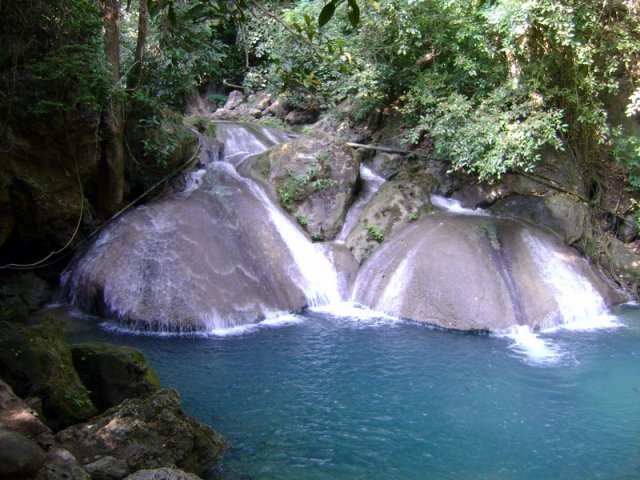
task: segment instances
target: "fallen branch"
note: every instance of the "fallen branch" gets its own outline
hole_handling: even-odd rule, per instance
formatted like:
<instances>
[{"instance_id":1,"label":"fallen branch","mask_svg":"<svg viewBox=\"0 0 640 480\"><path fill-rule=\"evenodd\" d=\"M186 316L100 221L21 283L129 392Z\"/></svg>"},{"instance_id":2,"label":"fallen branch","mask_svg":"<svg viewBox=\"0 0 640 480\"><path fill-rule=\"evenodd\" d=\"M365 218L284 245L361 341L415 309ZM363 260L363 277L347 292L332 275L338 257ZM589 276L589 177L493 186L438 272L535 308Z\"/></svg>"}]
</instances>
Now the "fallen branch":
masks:
<instances>
[{"instance_id":1,"label":"fallen branch","mask_svg":"<svg viewBox=\"0 0 640 480\"><path fill-rule=\"evenodd\" d=\"M417 152L408 150L404 150L388 147L377 145L372 145L362 144L356 143L346 142L346 146L347 145L353 148L362 149L366 149L380 151L387 153L395 153L405 155L413 155L419 157L426 158L431 157L427 154Z\"/></svg>"}]
</instances>

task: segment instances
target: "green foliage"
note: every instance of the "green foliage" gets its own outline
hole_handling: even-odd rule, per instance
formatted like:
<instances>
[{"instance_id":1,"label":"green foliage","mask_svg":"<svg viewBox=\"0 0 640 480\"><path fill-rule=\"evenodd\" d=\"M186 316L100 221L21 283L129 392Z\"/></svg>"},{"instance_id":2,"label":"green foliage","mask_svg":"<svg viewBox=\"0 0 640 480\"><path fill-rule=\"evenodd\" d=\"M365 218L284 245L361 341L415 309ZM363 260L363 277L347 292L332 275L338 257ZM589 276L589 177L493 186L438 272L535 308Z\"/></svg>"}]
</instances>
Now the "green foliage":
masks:
<instances>
[{"instance_id":1,"label":"green foliage","mask_svg":"<svg viewBox=\"0 0 640 480\"><path fill-rule=\"evenodd\" d=\"M101 31L102 23L96 2L89 0L16 0L9 2L0 2L0 43L4 46L0 51L0 77L3 92L10 92L11 98L5 97L3 101L11 100L14 104L13 111L19 114L22 109L41 115L46 115L54 111L67 112L83 109L101 109L114 93L111 89L110 75L105 57Z\"/></svg>"},{"instance_id":2,"label":"green foliage","mask_svg":"<svg viewBox=\"0 0 640 480\"><path fill-rule=\"evenodd\" d=\"M366 224L365 227L366 230L370 239L374 240L379 243L382 243L384 240L384 235L379 228L374 225L368 224Z\"/></svg>"}]
</instances>

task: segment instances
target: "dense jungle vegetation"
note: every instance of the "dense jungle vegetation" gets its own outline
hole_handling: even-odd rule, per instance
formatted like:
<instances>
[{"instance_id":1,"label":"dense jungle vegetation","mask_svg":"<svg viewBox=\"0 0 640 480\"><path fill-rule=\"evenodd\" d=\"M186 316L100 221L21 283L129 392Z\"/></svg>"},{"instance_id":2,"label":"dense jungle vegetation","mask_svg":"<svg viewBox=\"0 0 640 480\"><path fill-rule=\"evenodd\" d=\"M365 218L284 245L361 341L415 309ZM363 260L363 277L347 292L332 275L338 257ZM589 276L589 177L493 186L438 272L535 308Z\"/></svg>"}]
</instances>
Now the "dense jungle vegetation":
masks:
<instances>
[{"instance_id":1,"label":"dense jungle vegetation","mask_svg":"<svg viewBox=\"0 0 640 480\"><path fill-rule=\"evenodd\" d=\"M63 131L81 122L95 122L95 135L102 147L99 175L93 179L96 215L104 217L117 210L136 189L125 181L130 170L168 166L184 153L187 134L182 125L185 101L196 90L204 91L213 107L221 105L232 85L242 86L246 92L270 90L298 107L322 111L349 101L349 108L341 111L353 122L379 122L392 114L404 116L406 139L450 166L488 180L509 171L532 171L545 145L567 152L580 169L587 185L599 181L601 168L615 163L625 173L629 189L640 190L640 138L636 124L640 113L640 3L636 0L377 0L273 0L260 2L251 0L5 0L0 3L1 133L4 153L11 151L15 126L28 124L36 128Z\"/></svg>"}]
</instances>

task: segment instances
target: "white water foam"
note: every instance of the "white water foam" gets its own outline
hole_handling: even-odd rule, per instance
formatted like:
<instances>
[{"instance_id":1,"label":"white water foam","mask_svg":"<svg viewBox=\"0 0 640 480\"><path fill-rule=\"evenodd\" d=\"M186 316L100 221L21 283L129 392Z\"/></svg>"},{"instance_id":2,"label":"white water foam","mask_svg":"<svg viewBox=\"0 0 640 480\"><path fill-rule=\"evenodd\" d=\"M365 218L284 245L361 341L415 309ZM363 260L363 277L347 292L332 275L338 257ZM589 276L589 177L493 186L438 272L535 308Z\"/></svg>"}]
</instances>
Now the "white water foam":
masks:
<instances>
[{"instance_id":1,"label":"white water foam","mask_svg":"<svg viewBox=\"0 0 640 480\"><path fill-rule=\"evenodd\" d=\"M345 319L356 324L367 326L386 326L405 322L398 317L390 316L380 311L374 310L353 302L339 302L308 309L313 312L329 315L337 319Z\"/></svg>"},{"instance_id":2,"label":"white water foam","mask_svg":"<svg viewBox=\"0 0 640 480\"><path fill-rule=\"evenodd\" d=\"M555 344L551 340L542 338L528 326L518 325L502 331L492 332L492 335L502 338L509 338L513 343L508 347L522 356L529 362L534 364L543 365L555 364L559 363L564 356L564 352Z\"/></svg>"},{"instance_id":3,"label":"white water foam","mask_svg":"<svg viewBox=\"0 0 640 480\"><path fill-rule=\"evenodd\" d=\"M266 207L269 213L271 220L281 237L287 245L293 257L300 274L302 283L301 287L310 306L313 307L341 301L338 285L338 275L333 265L320 249L316 248L282 211L275 205L261 187L253 182L247 180L253 191Z\"/></svg>"},{"instance_id":4,"label":"white water foam","mask_svg":"<svg viewBox=\"0 0 640 480\"><path fill-rule=\"evenodd\" d=\"M435 207L445 211L461 215L484 216L490 215L484 210L479 208L471 209L462 207L459 201L451 198L446 198L439 195L432 194L430 197L431 204Z\"/></svg>"},{"instance_id":5,"label":"white water foam","mask_svg":"<svg viewBox=\"0 0 640 480\"><path fill-rule=\"evenodd\" d=\"M547 245L542 240L524 232L524 239L535 261L543 275L544 280L554 291L559 310L557 320L547 324L543 330L545 332L551 332L559 330L568 330L577 331L619 327L619 323L614 316L609 313L604 300L591 283L577 268L573 268L572 262L583 261L579 258L567 258Z\"/></svg>"},{"instance_id":6,"label":"white water foam","mask_svg":"<svg viewBox=\"0 0 640 480\"><path fill-rule=\"evenodd\" d=\"M265 320L255 323L232 326L220 328L213 328L201 331L188 331L182 332L168 331L142 330L138 329L133 326L129 327L107 321L99 323L100 327L108 331L120 334L133 335L138 335L162 337L232 337L245 335L266 328L275 328L299 324L304 322L305 318L295 314L285 313L271 314Z\"/></svg>"}]
</instances>

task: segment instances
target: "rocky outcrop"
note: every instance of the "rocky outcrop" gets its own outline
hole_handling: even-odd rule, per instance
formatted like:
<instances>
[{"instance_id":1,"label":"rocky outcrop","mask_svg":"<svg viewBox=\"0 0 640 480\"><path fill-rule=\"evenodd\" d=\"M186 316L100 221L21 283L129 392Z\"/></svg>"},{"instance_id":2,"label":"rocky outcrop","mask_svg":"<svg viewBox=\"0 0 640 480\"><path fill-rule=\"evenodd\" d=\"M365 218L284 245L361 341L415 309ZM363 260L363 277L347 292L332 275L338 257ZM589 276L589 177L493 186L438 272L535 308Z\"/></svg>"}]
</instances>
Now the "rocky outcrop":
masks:
<instances>
[{"instance_id":1,"label":"rocky outcrop","mask_svg":"<svg viewBox=\"0 0 640 480\"><path fill-rule=\"evenodd\" d=\"M7 274L0 275L0 280L4 283L3 288L0 288L0 321L21 321L26 319L29 314L42 306L49 296L49 288L47 283L30 271L29 273L13 275Z\"/></svg>"},{"instance_id":2,"label":"rocky outcrop","mask_svg":"<svg viewBox=\"0 0 640 480\"><path fill-rule=\"evenodd\" d=\"M491 212L497 215L518 219L545 229L556 234L566 245L572 245L580 242L589 232L591 227L590 218L591 213L587 204L565 194L559 193L543 196L521 195L508 197L499 201L491 208Z\"/></svg>"},{"instance_id":3,"label":"rocky outcrop","mask_svg":"<svg viewBox=\"0 0 640 480\"><path fill-rule=\"evenodd\" d=\"M32 477L44 464L45 460L45 453L37 443L14 431L0 428L0 478L15 479Z\"/></svg>"},{"instance_id":4,"label":"rocky outcrop","mask_svg":"<svg viewBox=\"0 0 640 480\"><path fill-rule=\"evenodd\" d=\"M411 183L398 180L394 180L384 183L370 203L365 207L359 224L354 228L346 239L346 243L359 263L363 261L385 240L392 237L398 230L432 210L429 198L432 188L427 182L421 183Z\"/></svg>"},{"instance_id":5,"label":"rocky outcrop","mask_svg":"<svg viewBox=\"0 0 640 480\"><path fill-rule=\"evenodd\" d=\"M159 469L151 469L141 470L127 477L126 480L199 480L201 478L194 474L185 472L181 470L172 468L161 468Z\"/></svg>"},{"instance_id":6,"label":"rocky outcrop","mask_svg":"<svg viewBox=\"0 0 640 480\"><path fill-rule=\"evenodd\" d=\"M349 206L351 205L359 176L359 162L349 147L328 137L320 139L302 138L278 145L261 155L248 160L241 168L241 172L254 178L264 184L272 187L283 208L288 211L313 238L319 240L329 240L335 238L343 223Z\"/></svg>"},{"instance_id":7,"label":"rocky outcrop","mask_svg":"<svg viewBox=\"0 0 640 480\"><path fill-rule=\"evenodd\" d=\"M65 340L61 324L54 321L46 321L32 326L25 326L6 322L0 323L0 377L13 387L14 391L21 397L33 396L41 399L46 423L55 430L88 419L96 413L88 392L81 382L74 368L70 348Z\"/></svg>"},{"instance_id":8,"label":"rocky outcrop","mask_svg":"<svg viewBox=\"0 0 640 480\"><path fill-rule=\"evenodd\" d=\"M72 351L74 366L82 382L91 393L91 399L100 412L117 405L129 398L142 398L147 397L160 389L160 384L158 378L148 365L144 356L139 350L133 348L99 343L87 343L72 345Z\"/></svg>"},{"instance_id":9,"label":"rocky outcrop","mask_svg":"<svg viewBox=\"0 0 640 480\"><path fill-rule=\"evenodd\" d=\"M46 447L52 443L52 433L50 429L42 423L36 411L14 393L12 388L6 383L0 380L0 429L8 429L13 431L38 442L41 446Z\"/></svg>"},{"instance_id":10,"label":"rocky outcrop","mask_svg":"<svg viewBox=\"0 0 640 480\"><path fill-rule=\"evenodd\" d=\"M579 255L554 237L518 222L487 217L453 216L434 214L417 221L383 244L362 267L355 286L355 300L367 306L397 316L459 330L496 330L524 324L534 327L544 327L571 320L566 315L581 316L580 308L586 308L586 303L595 302L589 309L605 308L598 305L599 291L608 303L615 303L621 299ZM583 295L578 305L570 305L576 312L567 312L567 295Z\"/></svg>"},{"instance_id":11,"label":"rocky outcrop","mask_svg":"<svg viewBox=\"0 0 640 480\"><path fill-rule=\"evenodd\" d=\"M129 467L125 461L111 456L104 456L89 464L85 465L85 469L89 474L93 480L120 480L129 474Z\"/></svg>"},{"instance_id":12,"label":"rocky outcrop","mask_svg":"<svg viewBox=\"0 0 640 480\"><path fill-rule=\"evenodd\" d=\"M73 454L66 449L54 446L47 451L45 462L35 477L36 480L92 480L89 474L78 461Z\"/></svg>"},{"instance_id":13,"label":"rocky outcrop","mask_svg":"<svg viewBox=\"0 0 640 480\"><path fill-rule=\"evenodd\" d=\"M130 399L86 423L72 426L56 434L55 438L58 445L70 451L83 464L91 464L98 458L109 456L125 460L130 471L168 467L175 467L197 473L203 472L215 462L219 460L226 446L224 439L210 428L199 423L185 414L181 407L178 395L174 390L162 390L145 399Z\"/></svg>"}]
</instances>

